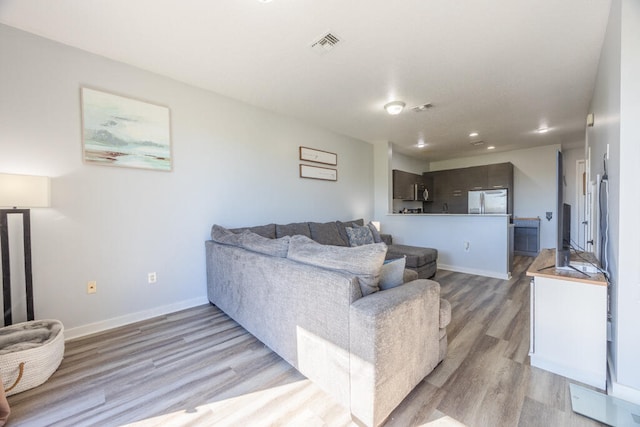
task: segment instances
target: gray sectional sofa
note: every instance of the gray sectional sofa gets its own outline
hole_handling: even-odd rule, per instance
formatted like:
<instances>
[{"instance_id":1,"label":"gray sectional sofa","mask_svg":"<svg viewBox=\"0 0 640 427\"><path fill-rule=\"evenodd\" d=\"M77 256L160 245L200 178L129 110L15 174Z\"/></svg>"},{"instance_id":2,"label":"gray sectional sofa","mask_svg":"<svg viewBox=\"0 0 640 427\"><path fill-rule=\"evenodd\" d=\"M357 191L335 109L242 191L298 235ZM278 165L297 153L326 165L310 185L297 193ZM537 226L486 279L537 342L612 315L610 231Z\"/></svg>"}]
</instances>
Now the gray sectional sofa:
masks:
<instances>
[{"instance_id":1,"label":"gray sectional sofa","mask_svg":"<svg viewBox=\"0 0 640 427\"><path fill-rule=\"evenodd\" d=\"M356 222L274 224L246 229L227 230L216 225L212 228L212 239L206 242L208 299L349 410L355 420L370 427L381 424L414 387L445 357L447 345L446 327L450 320L450 304L445 300L441 300L439 283L431 280L418 279L415 272L400 270L400 285L384 290L378 290L380 275L387 279L395 267L382 266L387 253L386 243L375 243L353 248L334 244L346 236L346 227L363 224L361 220Z\"/></svg>"}]
</instances>

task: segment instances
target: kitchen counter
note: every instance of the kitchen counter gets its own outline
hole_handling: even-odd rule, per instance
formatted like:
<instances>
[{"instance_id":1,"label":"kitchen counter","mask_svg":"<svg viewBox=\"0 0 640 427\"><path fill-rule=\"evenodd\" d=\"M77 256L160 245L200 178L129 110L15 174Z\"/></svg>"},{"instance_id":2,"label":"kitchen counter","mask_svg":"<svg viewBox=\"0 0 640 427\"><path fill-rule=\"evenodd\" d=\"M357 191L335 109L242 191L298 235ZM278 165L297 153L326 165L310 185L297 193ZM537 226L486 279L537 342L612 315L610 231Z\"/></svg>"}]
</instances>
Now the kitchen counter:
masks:
<instances>
[{"instance_id":1,"label":"kitchen counter","mask_svg":"<svg viewBox=\"0 0 640 427\"><path fill-rule=\"evenodd\" d=\"M391 213L386 216L451 216L474 217L511 217L511 214L468 214L446 213Z\"/></svg>"},{"instance_id":2,"label":"kitchen counter","mask_svg":"<svg viewBox=\"0 0 640 427\"><path fill-rule=\"evenodd\" d=\"M479 214L411 213L404 214L392 213L376 219L381 222L381 232L392 234L394 243L438 249L438 268L508 280L511 276L510 214Z\"/></svg>"}]
</instances>

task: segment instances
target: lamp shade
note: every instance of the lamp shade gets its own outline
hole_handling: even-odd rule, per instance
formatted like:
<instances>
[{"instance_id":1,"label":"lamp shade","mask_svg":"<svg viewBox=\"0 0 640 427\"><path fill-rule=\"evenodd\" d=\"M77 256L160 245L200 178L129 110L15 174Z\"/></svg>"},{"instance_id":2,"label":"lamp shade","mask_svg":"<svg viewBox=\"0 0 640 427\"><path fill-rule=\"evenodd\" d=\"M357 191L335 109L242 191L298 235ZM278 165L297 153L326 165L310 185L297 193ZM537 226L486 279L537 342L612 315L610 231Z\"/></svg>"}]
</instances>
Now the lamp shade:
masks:
<instances>
[{"instance_id":1,"label":"lamp shade","mask_svg":"<svg viewBox=\"0 0 640 427\"><path fill-rule=\"evenodd\" d=\"M6 174L0 173L0 207L19 207L23 208L40 207L50 207L50 181L49 177L24 175Z\"/></svg>"}]
</instances>

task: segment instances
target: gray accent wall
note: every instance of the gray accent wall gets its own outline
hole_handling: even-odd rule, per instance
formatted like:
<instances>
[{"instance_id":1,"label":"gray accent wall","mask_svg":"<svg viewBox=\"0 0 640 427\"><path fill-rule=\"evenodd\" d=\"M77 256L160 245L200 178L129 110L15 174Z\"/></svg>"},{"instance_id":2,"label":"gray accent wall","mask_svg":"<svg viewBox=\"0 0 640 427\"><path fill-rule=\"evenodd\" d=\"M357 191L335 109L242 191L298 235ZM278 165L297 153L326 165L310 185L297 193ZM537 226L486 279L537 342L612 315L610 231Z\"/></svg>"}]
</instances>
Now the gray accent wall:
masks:
<instances>
[{"instance_id":1,"label":"gray accent wall","mask_svg":"<svg viewBox=\"0 0 640 427\"><path fill-rule=\"evenodd\" d=\"M60 319L74 336L200 303L206 303L205 257L204 244L213 223L235 227L277 222L344 220L373 216L373 147L368 143L342 136L292 118L281 116L192 86L8 27L0 25L0 172L52 176L52 208L32 210L32 231L35 304L36 317ZM81 149L80 86L86 86L167 106L171 112L174 171L164 172L83 164ZM299 179L299 145L338 153L338 182ZM88 280L97 280L97 294L87 296L86 287ZM147 272L157 272L157 284L147 284Z\"/></svg>"}]
</instances>

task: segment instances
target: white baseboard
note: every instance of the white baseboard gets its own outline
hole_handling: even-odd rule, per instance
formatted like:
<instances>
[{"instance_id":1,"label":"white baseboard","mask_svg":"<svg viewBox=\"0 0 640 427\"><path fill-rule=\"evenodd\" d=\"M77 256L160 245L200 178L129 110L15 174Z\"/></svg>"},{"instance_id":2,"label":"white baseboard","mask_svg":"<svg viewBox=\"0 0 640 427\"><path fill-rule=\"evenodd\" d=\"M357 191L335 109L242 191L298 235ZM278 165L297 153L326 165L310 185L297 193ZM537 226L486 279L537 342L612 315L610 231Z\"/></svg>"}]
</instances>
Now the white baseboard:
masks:
<instances>
[{"instance_id":1,"label":"white baseboard","mask_svg":"<svg viewBox=\"0 0 640 427\"><path fill-rule=\"evenodd\" d=\"M174 312L209 303L208 298L205 296L200 297L142 311L85 325L64 330L65 340L69 340L121 326Z\"/></svg>"},{"instance_id":2,"label":"white baseboard","mask_svg":"<svg viewBox=\"0 0 640 427\"><path fill-rule=\"evenodd\" d=\"M438 263L438 269L463 273L477 275L494 278L505 280L511 279L511 273L501 273L493 271L484 270L468 268L455 266L444 264Z\"/></svg>"}]
</instances>

